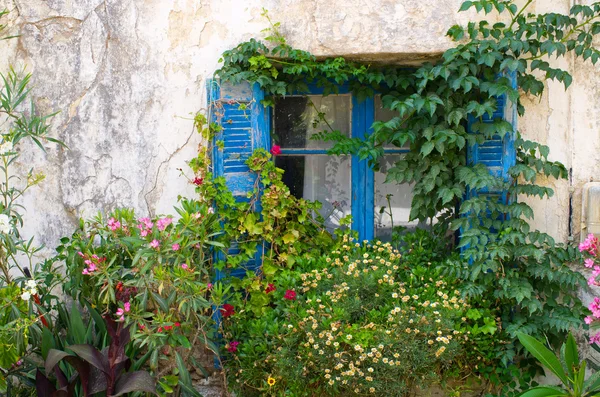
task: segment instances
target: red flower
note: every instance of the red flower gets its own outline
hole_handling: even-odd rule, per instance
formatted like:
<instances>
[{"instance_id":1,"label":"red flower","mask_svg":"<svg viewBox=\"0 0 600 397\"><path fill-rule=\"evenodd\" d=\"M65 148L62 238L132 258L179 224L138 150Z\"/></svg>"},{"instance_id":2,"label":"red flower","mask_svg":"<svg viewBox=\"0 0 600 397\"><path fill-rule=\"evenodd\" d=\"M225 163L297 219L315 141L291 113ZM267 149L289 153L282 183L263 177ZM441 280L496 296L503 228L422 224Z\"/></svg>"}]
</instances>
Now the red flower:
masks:
<instances>
[{"instance_id":1,"label":"red flower","mask_svg":"<svg viewBox=\"0 0 600 397\"><path fill-rule=\"evenodd\" d=\"M171 326L166 326L164 327L165 331L171 331L173 327Z\"/></svg>"},{"instance_id":2,"label":"red flower","mask_svg":"<svg viewBox=\"0 0 600 397\"><path fill-rule=\"evenodd\" d=\"M237 341L233 341L228 344L227 349L229 352L233 353L237 351L237 346L241 343Z\"/></svg>"},{"instance_id":3,"label":"red flower","mask_svg":"<svg viewBox=\"0 0 600 397\"><path fill-rule=\"evenodd\" d=\"M234 307L230 304L224 304L222 308L221 309L221 313L224 318L226 318L231 316L236 313L235 312Z\"/></svg>"},{"instance_id":4,"label":"red flower","mask_svg":"<svg viewBox=\"0 0 600 397\"><path fill-rule=\"evenodd\" d=\"M278 145L273 145L270 152L271 152L272 155L276 156L281 154L281 147Z\"/></svg>"},{"instance_id":5,"label":"red flower","mask_svg":"<svg viewBox=\"0 0 600 397\"><path fill-rule=\"evenodd\" d=\"M180 327L181 324L179 322L175 322L174 325L176 327Z\"/></svg>"},{"instance_id":6,"label":"red flower","mask_svg":"<svg viewBox=\"0 0 600 397\"><path fill-rule=\"evenodd\" d=\"M286 290L285 294L284 295L284 299L291 300L296 300L296 292L292 290Z\"/></svg>"},{"instance_id":7,"label":"red flower","mask_svg":"<svg viewBox=\"0 0 600 397\"><path fill-rule=\"evenodd\" d=\"M203 178L197 177L195 177L192 181L192 183L196 185L197 186L199 186L203 184Z\"/></svg>"},{"instance_id":8,"label":"red flower","mask_svg":"<svg viewBox=\"0 0 600 397\"><path fill-rule=\"evenodd\" d=\"M158 333L162 333L163 329L162 327L158 327L157 331Z\"/></svg>"},{"instance_id":9,"label":"red flower","mask_svg":"<svg viewBox=\"0 0 600 397\"><path fill-rule=\"evenodd\" d=\"M276 286L275 288L274 284L271 283L270 282L265 290L266 293L268 294L276 290Z\"/></svg>"}]
</instances>

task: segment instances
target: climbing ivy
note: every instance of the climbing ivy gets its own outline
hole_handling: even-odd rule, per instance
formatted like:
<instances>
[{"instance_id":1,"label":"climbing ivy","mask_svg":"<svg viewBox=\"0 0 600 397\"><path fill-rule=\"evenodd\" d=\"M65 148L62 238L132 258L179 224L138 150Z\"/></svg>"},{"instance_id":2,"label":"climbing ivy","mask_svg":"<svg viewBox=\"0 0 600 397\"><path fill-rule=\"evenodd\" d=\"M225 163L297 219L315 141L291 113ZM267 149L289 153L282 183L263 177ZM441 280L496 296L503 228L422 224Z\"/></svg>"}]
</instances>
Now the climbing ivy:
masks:
<instances>
[{"instance_id":1,"label":"climbing ivy","mask_svg":"<svg viewBox=\"0 0 600 397\"><path fill-rule=\"evenodd\" d=\"M519 7L514 0L464 1L460 9L499 14L501 22L491 23L485 20L451 28L447 34L456 43L434 63L427 63L415 69L391 66L376 66L351 61L341 57L318 59L311 53L291 47L265 11L264 15L271 24L265 41L251 39L224 53L217 77L233 83L248 81L259 84L266 94L265 106L273 105L275 98L293 93L308 93L308 83L323 87L325 95L337 93L340 86L345 85L360 100L380 92L385 107L397 112L397 117L387 122L375 122L362 138L349 138L334 130L323 131L314 138L336 142L330 154L356 154L377 169L384 145L409 146L410 150L387 173L387 182L414 185L410 218L424 221L438 218L438 229L460 232L459 247L465 261L446 264L445 270L464 279L463 292L473 298L490 299L497 307L502 330L514 340L518 331L546 337L552 342L560 340L569 328L579 327L585 311L574 291L586 284L584 278L566 265L578 255L573 249L557 244L550 235L532 229L527 221L533 219L533 209L516 197L548 198L554 194L552 189L538 184L539 177L567 178L567 171L561 163L550 160L548 147L526 139L508 121L492 116L498 107L498 98L502 96L524 116L523 97L541 97L547 80L562 82L566 90L573 81L569 72L554 66L554 59L571 55L596 64L600 58L600 52L593 47L593 39L600 31L600 3L573 6L567 15L555 13L531 14L531 0ZM492 175L484 165L467 163L468 148L505 134L515 134L516 164L508 169L508 179ZM500 348L498 353L505 365L513 360L518 350L512 345ZM488 192L507 192L504 198Z\"/></svg>"}]
</instances>

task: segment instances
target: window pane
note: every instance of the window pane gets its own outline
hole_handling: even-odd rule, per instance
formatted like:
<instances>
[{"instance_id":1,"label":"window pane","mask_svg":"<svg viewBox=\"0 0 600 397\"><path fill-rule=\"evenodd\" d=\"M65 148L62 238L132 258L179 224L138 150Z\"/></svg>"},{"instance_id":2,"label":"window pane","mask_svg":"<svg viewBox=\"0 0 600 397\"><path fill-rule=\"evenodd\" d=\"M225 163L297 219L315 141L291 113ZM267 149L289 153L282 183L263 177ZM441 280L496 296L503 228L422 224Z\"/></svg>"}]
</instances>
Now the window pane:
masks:
<instances>
[{"instance_id":1,"label":"window pane","mask_svg":"<svg viewBox=\"0 0 600 397\"><path fill-rule=\"evenodd\" d=\"M374 113L375 121L381 121L386 122L399 115L398 112L388 109L383 107L383 104L381 99L381 95L375 95L374 100L375 111ZM397 149L399 147L389 143L384 146L385 149ZM402 148L407 148L411 145L407 142Z\"/></svg>"},{"instance_id":2,"label":"window pane","mask_svg":"<svg viewBox=\"0 0 600 397\"><path fill-rule=\"evenodd\" d=\"M326 225L330 230L339 227L339 219L351 213L351 162L349 156L306 155L307 156L276 156L275 161L276 166L284 170L283 181L290 189L291 194L298 198L304 198L311 201L318 201L322 203L321 214L326 220Z\"/></svg>"},{"instance_id":3,"label":"window pane","mask_svg":"<svg viewBox=\"0 0 600 397\"><path fill-rule=\"evenodd\" d=\"M312 95L309 96L291 96L277 99L274 108L274 130L272 135L274 143L284 148L327 149L331 148L333 143L314 140L309 139L314 134L329 129L328 123L334 129L349 137L351 120L351 95L332 95L328 96ZM319 113L322 113L326 123L319 119Z\"/></svg>"},{"instance_id":4,"label":"window pane","mask_svg":"<svg viewBox=\"0 0 600 397\"><path fill-rule=\"evenodd\" d=\"M380 171L375 172L375 195L374 199L375 207L375 236L380 239L386 241L391 240L392 230L392 219L393 221L393 226L404 226L412 229L418 225L418 221L409 222L411 202L413 197L413 186L408 184L385 183L387 170L395 165L393 164L401 157L398 155L387 155L382 159ZM388 204L387 196L390 195L390 203ZM391 208L391 217L390 214L390 206ZM383 206L383 214L381 211Z\"/></svg>"}]
</instances>

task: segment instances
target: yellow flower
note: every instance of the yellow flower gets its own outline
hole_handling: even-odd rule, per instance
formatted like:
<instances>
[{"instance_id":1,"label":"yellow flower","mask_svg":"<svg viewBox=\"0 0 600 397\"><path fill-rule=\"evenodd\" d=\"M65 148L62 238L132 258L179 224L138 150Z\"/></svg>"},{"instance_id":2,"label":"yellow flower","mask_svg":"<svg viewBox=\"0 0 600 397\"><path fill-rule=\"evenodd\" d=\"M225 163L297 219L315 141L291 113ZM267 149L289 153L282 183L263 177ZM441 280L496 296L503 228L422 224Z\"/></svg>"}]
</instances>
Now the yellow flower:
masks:
<instances>
[{"instance_id":1,"label":"yellow flower","mask_svg":"<svg viewBox=\"0 0 600 397\"><path fill-rule=\"evenodd\" d=\"M276 380L274 378L270 377L269 377L267 381L267 382L269 386L273 386L276 382Z\"/></svg>"}]
</instances>

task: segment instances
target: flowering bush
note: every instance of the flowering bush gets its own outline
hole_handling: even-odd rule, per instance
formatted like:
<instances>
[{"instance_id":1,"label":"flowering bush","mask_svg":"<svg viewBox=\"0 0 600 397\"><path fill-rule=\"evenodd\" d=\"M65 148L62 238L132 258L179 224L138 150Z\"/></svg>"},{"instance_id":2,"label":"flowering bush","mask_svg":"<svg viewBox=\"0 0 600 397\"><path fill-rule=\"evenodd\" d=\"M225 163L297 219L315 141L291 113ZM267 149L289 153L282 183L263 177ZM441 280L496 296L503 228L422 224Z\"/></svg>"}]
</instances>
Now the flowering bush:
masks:
<instances>
[{"instance_id":1,"label":"flowering bush","mask_svg":"<svg viewBox=\"0 0 600 397\"><path fill-rule=\"evenodd\" d=\"M209 270L212 257L212 249L220 245L214 238L220 222L206 203L197 201L183 201L177 211L180 217L177 221L170 217L136 218L132 210L118 210L106 218L98 217L81 225L71 238L64 238L62 246L58 250L66 264L69 280L64 286L65 291L82 303L95 308L101 313L109 313L117 321L132 325L132 340L135 347L147 350L149 367L162 376L171 372L177 364L175 359L177 350L189 362L194 360L193 354L201 350L208 344L214 330L211 326L212 306L208 299L208 292L211 287Z\"/></svg>"},{"instance_id":2,"label":"flowering bush","mask_svg":"<svg viewBox=\"0 0 600 397\"><path fill-rule=\"evenodd\" d=\"M469 370L465 346L470 345L470 332L464 329L470 320L466 316L471 307L461 296L453 282L438 275L431 264L426 262L407 268L400 252L387 243L358 243L346 234L340 240L339 246L328 255L300 264L302 270L285 272L263 291L273 298L269 310L257 317L248 307L253 290L248 295L240 293L232 302L231 314L223 320L223 334L225 341L224 365L228 372L230 387L241 395L280 395L311 396L319 394L332 395L371 395L402 396L419 386L434 383Z\"/></svg>"},{"instance_id":3,"label":"flowering bush","mask_svg":"<svg viewBox=\"0 0 600 397\"><path fill-rule=\"evenodd\" d=\"M598 279L600 275L600 261L598 248L600 245L599 239L593 234L588 234L585 240L579 244L579 250L583 255L583 262L585 267L591 270L591 275L588 279L588 285L591 287L600 286ZM592 329L597 329L600 322L600 297L595 297L588 307L591 313L591 315L586 316L584 320L586 324L590 325ZM590 337L590 343L595 344L600 342L600 330Z\"/></svg>"}]
</instances>

